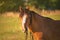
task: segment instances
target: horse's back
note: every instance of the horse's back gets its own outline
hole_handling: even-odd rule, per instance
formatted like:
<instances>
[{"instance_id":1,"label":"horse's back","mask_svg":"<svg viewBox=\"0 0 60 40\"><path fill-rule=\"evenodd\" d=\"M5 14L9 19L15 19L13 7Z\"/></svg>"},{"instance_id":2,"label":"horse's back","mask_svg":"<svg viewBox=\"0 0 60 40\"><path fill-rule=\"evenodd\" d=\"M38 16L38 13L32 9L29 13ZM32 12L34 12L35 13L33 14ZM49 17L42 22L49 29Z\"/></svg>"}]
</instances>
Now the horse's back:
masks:
<instances>
[{"instance_id":1,"label":"horse's back","mask_svg":"<svg viewBox=\"0 0 60 40\"><path fill-rule=\"evenodd\" d=\"M38 25L36 26L39 27L37 30L39 31L40 30L41 33L41 30L42 30L42 32L43 32L44 36L46 38L46 40L60 40L60 20L59 21L56 21L52 19L47 17L43 17L38 15L35 15L36 16L36 19L37 21L36 21ZM40 29L39 29L40 28Z\"/></svg>"},{"instance_id":2,"label":"horse's back","mask_svg":"<svg viewBox=\"0 0 60 40\"><path fill-rule=\"evenodd\" d=\"M60 20L53 20L53 19L50 19L50 18L46 19L47 22L45 23L47 25L47 28L49 28L50 29L50 33L48 33L48 35L51 35L51 40L60 40ZM47 24L46 23L47 23ZM48 31L49 31L49 30ZM50 33L51 33L51 34Z\"/></svg>"}]
</instances>

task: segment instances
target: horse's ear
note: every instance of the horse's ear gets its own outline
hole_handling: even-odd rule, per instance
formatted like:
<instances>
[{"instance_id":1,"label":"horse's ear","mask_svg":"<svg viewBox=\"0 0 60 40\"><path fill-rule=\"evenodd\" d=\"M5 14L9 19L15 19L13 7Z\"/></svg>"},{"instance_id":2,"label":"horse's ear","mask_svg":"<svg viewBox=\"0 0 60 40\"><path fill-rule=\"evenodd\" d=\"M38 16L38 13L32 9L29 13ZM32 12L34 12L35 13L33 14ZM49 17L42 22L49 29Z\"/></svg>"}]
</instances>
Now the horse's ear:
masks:
<instances>
[{"instance_id":1,"label":"horse's ear","mask_svg":"<svg viewBox=\"0 0 60 40\"><path fill-rule=\"evenodd\" d=\"M22 18L24 14L24 11L22 7L20 5L19 9L20 15L18 15Z\"/></svg>"},{"instance_id":2,"label":"horse's ear","mask_svg":"<svg viewBox=\"0 0 60 40\"><path fill-rule=\"evenodd\" d=\"M22 11L22 7L20 5L19 10L21 13Z\"/></svg>"}]
</instances>

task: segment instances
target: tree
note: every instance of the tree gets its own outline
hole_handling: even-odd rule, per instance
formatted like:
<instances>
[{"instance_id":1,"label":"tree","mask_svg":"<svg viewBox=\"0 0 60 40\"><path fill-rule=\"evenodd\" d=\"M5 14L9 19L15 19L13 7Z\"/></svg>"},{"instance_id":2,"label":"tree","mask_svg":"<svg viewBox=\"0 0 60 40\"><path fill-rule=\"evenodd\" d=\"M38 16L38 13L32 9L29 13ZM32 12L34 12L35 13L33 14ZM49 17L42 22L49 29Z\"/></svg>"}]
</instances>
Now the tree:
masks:
<instances>
[{"instance_id":1,"label":"tree","mask_svg":"<svg viewBox=\"0 0 60 40\"><path fill-rule=\"evenodd\" d=\"M10 11L14 11L18 10L18 8L20 5L23 6L24 2L23 0L1 0L0 3L0 12Z\"/></svg>"}]
</instances>

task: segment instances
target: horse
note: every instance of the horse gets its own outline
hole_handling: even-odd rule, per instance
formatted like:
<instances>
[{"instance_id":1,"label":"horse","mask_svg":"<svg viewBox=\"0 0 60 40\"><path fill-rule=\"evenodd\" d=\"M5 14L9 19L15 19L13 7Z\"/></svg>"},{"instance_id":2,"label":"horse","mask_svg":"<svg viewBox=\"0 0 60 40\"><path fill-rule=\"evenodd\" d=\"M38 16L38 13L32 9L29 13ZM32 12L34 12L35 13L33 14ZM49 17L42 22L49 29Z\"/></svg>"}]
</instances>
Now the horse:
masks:
<instances>
[{"instance_id":1,"label":"horse","mask_svg":"<svg viewBox=\"0 0 60 40\"><path fill-rule=\"evenodd\" d=\"M26 9L21 8L20 16L19 16L22 20L22 28L25 33L28 29L29 29L32 35L34 40L60 40L60 20L54 20L50 18L42 16L38 14L33 11Z\"/></svg>"}]
</instances>

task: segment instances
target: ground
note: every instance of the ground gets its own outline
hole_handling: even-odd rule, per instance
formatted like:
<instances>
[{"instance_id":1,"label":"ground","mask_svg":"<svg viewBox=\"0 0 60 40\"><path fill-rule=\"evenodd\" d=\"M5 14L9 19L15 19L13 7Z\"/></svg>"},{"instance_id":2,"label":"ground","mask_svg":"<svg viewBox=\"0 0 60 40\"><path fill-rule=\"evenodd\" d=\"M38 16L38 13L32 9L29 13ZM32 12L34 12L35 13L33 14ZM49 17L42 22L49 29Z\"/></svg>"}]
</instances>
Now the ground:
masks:
<instances>
[{"instance_id":1,"label":"ground","mask_svg":"<svg viewBox=\"0 0 60 40\"><path fill-rule=\"evenodd\" d=\"M15 15L14 17L13 14L11 14L12 15L11 17L10 15L10 14L9 14L5 15L6 14L0 14L0 40L25 40L25 34L22 32L21 27L21 23L19 17L18 17ZM43 16L49 17L55 20L60 20L60 15L45 15ZM30 38L30 36L29 34L28 40L32 40ZM8 17L7 15L8 15L9 15Z\"/></svg>"}]
</instances>

